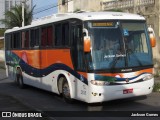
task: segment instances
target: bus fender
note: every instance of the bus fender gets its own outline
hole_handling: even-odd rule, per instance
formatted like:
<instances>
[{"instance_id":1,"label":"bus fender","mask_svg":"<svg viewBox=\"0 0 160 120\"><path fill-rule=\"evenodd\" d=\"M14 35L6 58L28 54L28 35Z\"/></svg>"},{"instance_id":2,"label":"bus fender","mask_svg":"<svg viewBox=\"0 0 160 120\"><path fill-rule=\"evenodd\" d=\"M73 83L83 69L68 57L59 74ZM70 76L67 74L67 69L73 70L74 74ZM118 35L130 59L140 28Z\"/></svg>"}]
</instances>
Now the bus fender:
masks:
<instances>
[{"instance_id":1,"label":"bus fender","mask_svg":"<svg viewBox=\"0 0 160 120\"><path fill-rule=\"evenodd\" d=\"M59 81L60 77L65 77L69 85L71 98L74 98L73 87L71 86L73 86L71 82L72 82L67 73L65 72L61 73L58 77L57 82L58 84L58 79ZM61 95L61 92L60 93Z\"/></svg>"}]
</instances>

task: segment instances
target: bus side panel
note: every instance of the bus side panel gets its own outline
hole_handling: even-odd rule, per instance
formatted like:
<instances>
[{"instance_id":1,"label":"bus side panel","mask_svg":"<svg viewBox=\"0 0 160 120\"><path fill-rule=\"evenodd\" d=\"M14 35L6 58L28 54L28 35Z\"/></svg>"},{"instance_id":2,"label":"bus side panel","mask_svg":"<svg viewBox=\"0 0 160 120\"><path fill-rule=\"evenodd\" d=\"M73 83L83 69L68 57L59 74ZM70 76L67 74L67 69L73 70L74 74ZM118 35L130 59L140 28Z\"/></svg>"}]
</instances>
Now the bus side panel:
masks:
<instances>
[{"instance_id":1,"label":"bus side panel","mask_svg":"<svg viewBox=\"0 0 160 120\"><path fill-rule=\"evenodd\" d=\"M57 81L57 76L62 73L60 73L56 75L55 74L54 72L59 69L59 70L64 69L64 70L73 69L72 61L71 60L70 50L68 49L59 49L54 50L24 50L20 51L16 50L12 52L17 55L19 58L20 59L19 62L21 62L21 67L23 72L24 82L26 84L27 84L40 88L50 91L52 91L56 92L57 88L57 84L55 84L56 82L53 83L53 81ZM68 66L68 68L66 68L57 64L63 64L64 66Z\"/></svg>"},{"instance_id":2,"label":"bus side panel","mask_svg":"<svg viewBox=\"0 0 160 120\"><path fill-rule=\"evenodd\" d=\"M29 65L33 67L34 68L43 69L56 63L62 63L72 68L73 70L73 66L70 53L70 49L58 49L56 50L27 50L17 51L13 51L15 54L19 56L19 58L20 58Z\"/></svg>"}]
</instances>

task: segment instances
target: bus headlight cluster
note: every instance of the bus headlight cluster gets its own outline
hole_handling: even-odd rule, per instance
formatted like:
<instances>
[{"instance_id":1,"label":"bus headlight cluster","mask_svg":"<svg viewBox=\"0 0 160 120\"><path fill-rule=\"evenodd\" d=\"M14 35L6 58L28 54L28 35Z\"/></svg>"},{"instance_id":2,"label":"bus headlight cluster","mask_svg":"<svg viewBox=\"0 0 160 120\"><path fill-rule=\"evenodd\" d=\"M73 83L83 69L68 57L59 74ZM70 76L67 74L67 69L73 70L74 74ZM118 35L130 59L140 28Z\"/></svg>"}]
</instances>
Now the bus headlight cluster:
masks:
<instances>
[{"instance_id":1,"label":"bus headlight cluster","mask_svg":"<svg viewBox=\"0 0 160 120\"><path fill-rule=\"evenodd\" d=\"M103 81L91 80L91 84L99 86L103 86L111 84L109 83L111 82Z\"/></svg>"},{"instance_id":2,"label":"bus headlight cluster","mask_svg":"<svg viewBox=\"0 0 160 120\"><path fill-rule=\"evenodd\" d=\"M147 75L143 78L144 81L153 79L153 75L151 74Z\"/></svg>"}]
</instances>

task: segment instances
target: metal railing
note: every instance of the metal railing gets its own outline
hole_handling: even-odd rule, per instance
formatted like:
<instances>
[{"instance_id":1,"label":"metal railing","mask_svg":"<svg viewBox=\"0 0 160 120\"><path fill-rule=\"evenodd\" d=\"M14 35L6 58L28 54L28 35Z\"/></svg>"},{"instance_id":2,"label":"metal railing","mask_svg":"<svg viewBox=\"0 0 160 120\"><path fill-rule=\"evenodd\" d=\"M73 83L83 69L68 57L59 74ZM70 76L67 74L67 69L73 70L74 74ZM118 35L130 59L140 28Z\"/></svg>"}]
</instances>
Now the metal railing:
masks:
<instances>
[{"instance_id":1,"label":"metal railing","mask_svg":"<svg viewBox=\"0 0 160 120\"><path fill-rule=\"evenodd\" d=\"M150 5L155 4L155 0L137 0L138 7L139 6L146 5Z\"/></svg>"},{"instance_id":2,"label":"metal railing","mask_svg":"<svg viewBox=\"0 0 160 120\"><path fill-rule=\"evenodd\" d=\"M155 0L124 0L122 1L115 1L103 2L103 5L105 10L114 9L120 9L127 8L131 8L135 6L140 6L144 5L142 6L147 5L151 5L155 4Z\"/></svg>"}]
</instances>

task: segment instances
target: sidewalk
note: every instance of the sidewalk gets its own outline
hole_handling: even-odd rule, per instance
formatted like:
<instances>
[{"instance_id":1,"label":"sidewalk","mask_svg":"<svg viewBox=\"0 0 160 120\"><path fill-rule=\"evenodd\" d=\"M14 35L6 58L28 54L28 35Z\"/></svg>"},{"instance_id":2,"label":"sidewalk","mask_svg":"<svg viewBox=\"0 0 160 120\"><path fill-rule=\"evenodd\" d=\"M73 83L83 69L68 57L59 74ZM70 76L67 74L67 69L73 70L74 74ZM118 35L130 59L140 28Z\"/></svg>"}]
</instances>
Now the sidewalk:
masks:
<instances>
[{"instance_id":1,"label":"sidewalk","mask_svg":"<svg viewBox=\"0 0 160 120\"><path fill-rule=\"evenodd\" d=\"M6 79L7 77L6 78L6 73L4 65L4 62L0 62L0 81Z\"/></svg>"},{"instance_id":2,"label":"sidewalk","mask_svg":"<svg viewBox=\"0 0 160 120\"><path fill-rule=\"evenodd\" d=\"M3 61L0 61L0 69L5 69L5 66Z\"/></svg>"}]
</instances>

